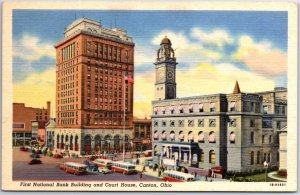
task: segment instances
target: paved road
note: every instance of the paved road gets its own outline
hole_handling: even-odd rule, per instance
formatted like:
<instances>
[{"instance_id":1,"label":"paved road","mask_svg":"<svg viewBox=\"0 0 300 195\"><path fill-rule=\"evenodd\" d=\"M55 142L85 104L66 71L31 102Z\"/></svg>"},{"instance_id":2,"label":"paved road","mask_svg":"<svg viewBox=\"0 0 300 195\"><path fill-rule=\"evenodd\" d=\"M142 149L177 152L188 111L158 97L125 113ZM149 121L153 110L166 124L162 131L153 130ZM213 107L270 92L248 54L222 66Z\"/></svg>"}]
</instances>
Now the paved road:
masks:
<instances>
[{"instance_id":1,"label":"paved road","mask_svg":"<svg viewBox=\"0 0 300 195\"><path fill-rule=\"evenodd\" d=\"M76 176L72 174L66 173L59 169L59 164L63 162L69 161L76 162L82 162L86 159L82 158L74 159L54 159L54 158L41 155L43 164L33 165L28 165L28 161L30 160L30 153L26 152L19 151L19 149L14 149L13 160L13 180L30 180L65 181L74 181L72 180L80 181L78 180L85 181L161 181L163 180L149 175L143 175L141 180L139 174L131 175L125 175L118 173L112 173L104 175L105 174L89 175L84 175Z\"/></svg>"}]
</instances>

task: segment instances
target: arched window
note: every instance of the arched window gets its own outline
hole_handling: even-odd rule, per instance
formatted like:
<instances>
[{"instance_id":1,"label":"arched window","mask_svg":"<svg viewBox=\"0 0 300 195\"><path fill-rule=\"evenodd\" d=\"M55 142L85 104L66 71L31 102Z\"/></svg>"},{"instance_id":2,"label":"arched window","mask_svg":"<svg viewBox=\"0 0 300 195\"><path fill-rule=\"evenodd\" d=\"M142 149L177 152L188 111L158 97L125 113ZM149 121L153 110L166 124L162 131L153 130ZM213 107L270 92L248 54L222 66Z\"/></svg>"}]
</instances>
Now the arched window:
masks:
<instances>
[{"instance_id":1,"label":"arched window","mask_svg":"<svg viewBox=\"0 0 300 195\"><path fill-rule=\"evenodd\" d=\"M159 138L159 135L157 130L155 131L154 132L153 139L156 140L160 139Z\"/></svg>"},{"instance_id":2,"label":"arched window","mask_svg":"<svg viewBox=\"0 0 300 195\"><path fill-rule=\"evenodd\" d=\"M101 147L101 136L100 135L96 135L95 138L95 149L96 151L100 151Z\"/></svg>"},{"instance_id":3,"label":"arched window","mask_svg":"<svg viewBox=\"0 0 300 195\"><path fill-rule=\"evenodd\" d=\"M175 139L175 132L173 131L171 131L169 137L171 141L174 141Z\"/></svg>"},{"instance_id":4,"label":"arched window","mask_svg":"<svg viewBox=\"0 0 300 195\"><path fill-rule=\"evenodd\" d=\"M209 163L214 164L215 162L215 154L214 150L210 150L209 153Z\"/></svg>"},{"instance_id":5,"label":"arched window","mask_svg":"<svg viewBox=\"0 0 300 195\"><path fill-rule=\"evenodd\" d=\"M59 144L60 146L59 141L60 137L58 133L56 141L57 144L57 148L59 148Z\"/></svg>"},{"instance_id":6,"label":"arched window","mask_svg":"<svg viewBox=\"0 0 300 195\"><path fill-rule=\"evenodd\" d=\"M250 139L250 143L253 144L254 144L254 132L251 132Z\"/></svg>"},{"instance_id":7,"label":"arched window","mask_svg":"<svg viewBox=\"0 0 300 195\"><path fill-rule=\"evenodd\" d=\"M185 141L184 140L184 135L182 130L181 132L180 130L179 135L178 137L181 142Z\"/></svg>"},{"instance_id":8,"label":"arched window","mask_svg":"<svg viewBox=\"0 0 300 195\"><path fill-rule=\"evenodd\" d=\"M91 136L90 135L86 135L84 138L84 150L86 154L90 154L91 152Z\"/></svg>"},{"instance_id":9,"label":"arched window","mask_svg":"<svg viewBox=\"0 0 300 195\"><path fill-rule=\"evenodd\" d=\"M70 150L73 150L73 135L71 135L70 138Z\"/></svg>"},{"instance_id":10,"label":"arched window","mask_svg":"<svg viewBox=\"0 0 300 195\"><path fill-rule=\"evenodd\" d=\"M251 151L251 165L255 164L254 163L254 153L255 152Z\"/></svg>"},{"instance_id":11,"label":"arched window","mask_svg":"<svg viewBox=\"0 0 300 195\"><path fill-rule=\"evenodd\" d=\"M200 131L198 134L198 142L200 143L204 143L204 135L203 131Z\"/></svg>"},{"instance_id":12,"label":"arched window","mask_svg":"<svg viewBox=\"0 0 300 195\"><path fill-rule=\"evenodd\" d=\"M265 152L263 156L263 161L267 161L267 154Z\"/></svg>"},{"instance_id":13,"label":"arched window","mask_svg":"<svg viewBox=\"0 0 300 195\"><path fill-rule=\"evenodd\" d=\"M115 149L118 149L120 146L120 136L119 135L115 135L114 138L114 145Z\"/></svg>"},{"instance_id":14,"label":"arched window","mask_svg":"<svg viewBox=\"0 0 300 195\"><path fill-rule=\"evenodd\" d=\"M260 151L257 151L257 164L260 164Z\"/></svg>"},{"instance_id":15,"label":"arched window","mask_svg":"<svg viewBox=\"0 0 300 195\"><path fill-rule=\"evenodd\" d=\"M188 142L194 142L194 136L192 131L189 131L188 136Z\"/></svg>"},{"instance_id":16,"label":"arched window","mask_svg":"<svg viewBox=\"0 0 300 195\"><path fill-rule=\"evenodd\" d=\"M235 144L235 133L232 131L229 136L230 145L231 144Z\"/></svg>"},{"instance_id":17,"label":"arched window","mask_svg":"<svg viewBox=\"0 0 300 195\"><path fill-rule=\"evenodd\" d=\"M69 138L68 135L66 135L65 140L65 142L68 142Z\"/></svg>"},{"instance_id":18,"label":"arched window","mask_svg":"<svg viewBox=\"0 0 300 195\"><path fill-rule=\"evenodd\" d=\"M164 131L162 131L161 138L164 142L167 138L166 132Z\"/></svg>"},{"instance_id":19,"label":"arched window","mask_svg":"<svg viewBox=\"0 0 300 195\"><path fill-rule=\"evenodd\" d=\"M212 131L209 133L208 142L211 143L216 143L215 133Z\"/></svg>"},{"instance_id":20,"label":"arched window","mask_svg":"<svg viewBox=\"0 0 300 195\"><path fill-rule=\"evenodd\" d=\"M203 150L200 150L200 162L204 162L204 154Z\"/></svg>"},{"instance_id":21,"label":"arched window","mask_svg":"<svg viewBox=\"0 0 300 195\"><path fill-rule=\"evenodd\" d=\"M75 151L78 151L79 147L78 146L78 138L79 140L78 135L76 135L75 138Z\"/></svg>"}]
</instances>

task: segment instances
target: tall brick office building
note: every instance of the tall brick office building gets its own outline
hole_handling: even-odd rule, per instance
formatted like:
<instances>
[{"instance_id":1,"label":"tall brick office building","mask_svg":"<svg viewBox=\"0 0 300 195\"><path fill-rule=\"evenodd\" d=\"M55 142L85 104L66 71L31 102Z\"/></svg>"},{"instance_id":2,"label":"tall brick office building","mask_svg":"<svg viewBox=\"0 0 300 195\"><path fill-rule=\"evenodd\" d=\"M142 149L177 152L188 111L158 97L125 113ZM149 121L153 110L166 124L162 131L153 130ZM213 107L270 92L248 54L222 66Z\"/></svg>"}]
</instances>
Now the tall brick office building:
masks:
<instances>
[{"instance_id":1,"label":"tall brick office building","mask_svg":"<svg viewBox=\"0 0 300 195\"><path fill-rule=\"evenodd\" d=\"M98 153L106 151L121 151L124 138L127 151L131 146L131 132L133 128L133 85L125 81L125 75L132 78L134 73L134 44L131 37L127 36L127 32L121 28L109 29L102 27L101 23L90 19L83 18L77 20L70 24L64 32L64 39L55 45L56 51L56 96L57 124L54 137L55 143L55 150L60 151L69 151L69 153L84 154ZM123 132L124 118L124 102L125 104L125 132Z\"/></svg>"}]
</instances>

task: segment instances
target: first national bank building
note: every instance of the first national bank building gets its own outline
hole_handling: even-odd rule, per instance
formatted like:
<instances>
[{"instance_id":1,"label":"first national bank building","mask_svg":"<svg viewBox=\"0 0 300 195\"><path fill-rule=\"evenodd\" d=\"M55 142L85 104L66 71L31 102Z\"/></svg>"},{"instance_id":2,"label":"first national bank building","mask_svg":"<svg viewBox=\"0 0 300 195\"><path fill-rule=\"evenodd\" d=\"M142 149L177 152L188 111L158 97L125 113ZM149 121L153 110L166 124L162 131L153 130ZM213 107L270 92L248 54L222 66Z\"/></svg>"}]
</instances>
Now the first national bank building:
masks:
<instances>
[{"instance_id":1,"label":"first national bank building","mask_svg":"<svg viewBox=\"0 0 300 195\"><path fill-rule=\"evenodd\" d=\"M278 143L278 136L280 129L286 127L286 120L287 92L286 88L276 88L272 91L257 93L242 93L237 82L232 94L218 94L181 98L176 98L176 67L177 63L171 41L166 36L161 42L160 47L157 53L157 61L154 63L156 72L155 93L155 99L152 103L153 109L152 122L153 156L166 165L178 165L206 169L217 166L221 166L227 170L236 171L241 171L259 168L263 167L264 160L271 165L278 165L279 160Z\"/></svg>"}]
</instances>

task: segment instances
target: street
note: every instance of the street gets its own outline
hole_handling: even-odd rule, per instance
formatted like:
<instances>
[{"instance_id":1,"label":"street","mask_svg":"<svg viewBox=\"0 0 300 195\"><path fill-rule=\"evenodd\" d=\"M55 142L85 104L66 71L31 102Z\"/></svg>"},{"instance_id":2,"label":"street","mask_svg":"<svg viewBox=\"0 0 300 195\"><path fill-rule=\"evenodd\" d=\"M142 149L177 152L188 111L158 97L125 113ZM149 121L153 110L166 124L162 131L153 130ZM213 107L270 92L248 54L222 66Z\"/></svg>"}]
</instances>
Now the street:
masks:
<instances>
[{"instance_id":1,"label":"street","mask_svg":"<svg viewBox=\"0 0 300 195\"><path fill-rule=\"evenodd\" d=\"M141 180L139 174L131 175L124 175L120 173L110 173L105 175L101 173L94 175L87 174L78 176L72 174L66 173L59 169L59 164L66 162L77 162L82 163L86 158L70 158L56 159L51 157L40 155L41 157L42 164L28 165L28 163L31 159L30 157L31 153L27 152L20 151L19 148L13 148L13 180L26 181L32 180L39 181L37 180L48 181L161 181L163 180L149 175L143 175Z\"/></svg>"}]
</instances>

